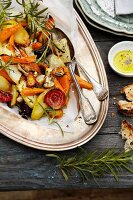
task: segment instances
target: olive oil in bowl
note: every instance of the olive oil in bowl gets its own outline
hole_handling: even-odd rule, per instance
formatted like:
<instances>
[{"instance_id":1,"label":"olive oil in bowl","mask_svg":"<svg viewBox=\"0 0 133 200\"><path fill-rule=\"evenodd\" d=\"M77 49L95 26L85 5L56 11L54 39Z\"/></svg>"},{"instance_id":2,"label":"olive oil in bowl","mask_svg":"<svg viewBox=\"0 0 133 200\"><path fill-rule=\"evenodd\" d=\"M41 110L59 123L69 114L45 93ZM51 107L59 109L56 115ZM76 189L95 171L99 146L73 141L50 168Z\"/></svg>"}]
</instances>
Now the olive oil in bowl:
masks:
<instances>
[{"instance_id":1,"label":"olive oil in bowl","mask_svg":"<svg viewBox=\"0 0 133 200\"><path fill-rule=\"evenodd\" d=\"M123 41L114 45L110 50L108 54L108 60L111 68L118 74L125 77L133 77L133 41Z\"/></svg>"},{"instance_id":2,"label":"olive oil in bowl","mask_svg":"<svg viewBox=\"0 0 133 200\"><path fill-rule=\"evenodd\" d=\"M118 71L122 72L123 73L133 73L133 51L129 50L125 50L118 52L114 57L114 65Z\"/></svg>"}]
</instances>

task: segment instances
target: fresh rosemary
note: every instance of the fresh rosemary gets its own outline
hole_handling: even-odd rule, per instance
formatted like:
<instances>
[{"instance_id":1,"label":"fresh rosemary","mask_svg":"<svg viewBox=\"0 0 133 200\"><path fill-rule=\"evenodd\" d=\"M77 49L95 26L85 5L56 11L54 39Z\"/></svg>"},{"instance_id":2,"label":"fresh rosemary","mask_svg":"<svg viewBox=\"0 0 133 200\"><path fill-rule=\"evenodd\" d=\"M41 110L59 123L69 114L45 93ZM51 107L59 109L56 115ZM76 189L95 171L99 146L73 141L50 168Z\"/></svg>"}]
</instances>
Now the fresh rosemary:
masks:
<instances>
[{"instance_id":1,"label":"fresh rosemary","mask_svg":"<svg viewBox=\"0 0 133 200\"><path fill-rule=\"evenodd\" d=\"M10 68L12 57L11 55L10 58L7 62L2 62L1 57L0 60L0 71L4 69L6 69L10 71L14 71L11 69Z\"/></svg>"},{"instance_id":2,"label":"fresh rosemary","mask_svg":"<svg viewBox=\"0 0 133 200\"><path fill-rule=\"evenodd\" d=\"M11 14L10 12L11 6L10 8L12 1L10 0L0 0L0 25L2 25L4 21L10 17L11 17L12 12Z\"/></svg>"},{"instance_id":3,"label":"fresh rosemary","mask_svg":"<svg viewBox=\"0 0 133 200\"><path fill-rule=\"evenodd\" d=\"M90 174L93 178L94 178L103 176L106 174L112 174L117 182L119 179L119 175L122 170L125 170L131 173L133 173L133 168L130 167L133 159L133 156L132 151L124 152L119 152L113 149L108 149L101 153L95 152L86 152L82 149L80 150L83 150L79 152L73 156L66 156L55 154L47 154L48 157L52 157L56 159L57 159L59 169L60 169L65 180L68 180L72 173L72 172L76 171L81 177L83 181L84 181L88 180Z\"/></svg>"},{"instance_id":4,"label":"fresh rosemary","mask_svg":"<svg viewBox=\"0 0 133 200\"><path fill-rule=\"evenodd\" d=\"M34 0L21 0L21 3L20 0L16 0L18 4L20 4L23 8L24 12L22 13L21 13L20 17L25 18L28 24L30 30L30 34L33 34L35 39L37 31L41 31L46 37L48 37L44 30L45 30L45 26L46 22L44 19L44 16L41 15L49 8L45 8L41 10L39 8L40 4ZM41 20L43 17L43 23Z\"/></svg>"},{"instance_id":5,"label":"fresh rosemary","mask_svg":"<svg viewBox=\"0 0 133 200\"><path fill-rule=\"evenodd\" d=\"M64 132L62 128L58 122L54 120L54 119L56 112L53 108L48 108L44 109L42 105L39 103L38 103L44 111L45 115L48 117L49 123L50 124L56 124L59 128L62 134L62 136L64 136ZM51 117L49 114L50 110L51 111L53 112L53 116Z\"/></svg>"}]
</instances>

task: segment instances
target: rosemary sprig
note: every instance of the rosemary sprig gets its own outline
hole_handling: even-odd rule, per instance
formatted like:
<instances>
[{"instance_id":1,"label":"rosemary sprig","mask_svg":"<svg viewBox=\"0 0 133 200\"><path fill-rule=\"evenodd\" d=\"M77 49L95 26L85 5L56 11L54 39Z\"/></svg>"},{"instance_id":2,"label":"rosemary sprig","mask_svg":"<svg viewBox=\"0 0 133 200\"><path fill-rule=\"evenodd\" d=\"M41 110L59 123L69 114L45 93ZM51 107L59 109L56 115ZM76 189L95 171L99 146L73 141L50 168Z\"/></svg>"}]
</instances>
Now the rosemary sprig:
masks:
<instances>
[{"instance_id":1,"label":"rosemary sprig","mask_svg":"<svg viewBox=\"0 0 133 200\"><path fill-rule=\"evenodd\" d=\"M12 1L10 0L0 0L0 25L2 25L4 21L10 17L11 15L12 14L8 11L12 8L10 8Z\"/></svg>"},{"instance_id":2,"label":"rosemary sprig","mask_svg":"<svg viewBox=\"0 0 133 200\"><path fill-rule=\"evenodd\" d=\"M133 168L129 167L133 159L133 155L131 151L125 152L119 152L113 149L108 149L101 153L95 152L85 152L82 148L82 153L81 151L74 155L69 157L56 154L47 154L47 156L51 157L56 158L58 162L58 166L62 173L63 176L67 181L71 175L74 171L78 172L81 177L83 181L88 180L90 174L93 178L104 176L106 174L112 174L117 182L119 179L119 175L122 170L125 170L131 173L133 173Z\"/></svg>"},{"instance_id":3,"label":"rosemary sprig","mask_svg":"<svg viewBox=\"0 0 133 200\"><path fill-rule=\"evenodd\" d=\"M7 62L3 62L0 57L0 72L2 69L6 69L10 71L11 70L9 66L11 65L12 56L10 56L10 58Z\"/></svg>"},{"instance_id":4,"label":"rosemary sprig","mask_svg":"<svg viewBox=\"0 0 133 200\"><path fill-rule=\"evenodd\" d=\"M39 63L44 62L45 58L46 60L47 52L48 52L51 41L51 35L49 39L48 39L46 48L39 59L37 59L36 63Z\"/></svg>"},{"instance_id":5,"label":"rosemary sprig","mask_svg":"<svg viewBox=\"0 0 133 200\"><path fill-rule=\"evenodd\" d=\"M48 108L44 109L42 105L39 103L38 103L44 111L45 115L48 117L49 123L50 124L54 123L55 124L58 126L62 134L62 136L64 136L64 132L62 128L58 122L54 120L54 119L56 112L53 108ZM49 114L50 111L53 111L53 115L52 118Z\"/></svg>"},{"instance_id":6,"label":"rosemary sprig","mask_svg":"<svg viewBox=\"0 0 133 200\"><path fill-rule=\"evenodd\" d=\"M20 0L16 0L18 4L20 4L23 8L24 12L20 14L22 15L21 17L25 18L28 24L30 30L30 34L33 34L35 39L35 37L37 32L37 31L41 31L48 39L48 37L44 30L45 28L45 23L46 23L44 19L44 16L41 15L49 8L45 8L41 10L39 8L40 4L34 0L21 0L21 3ZM43 17L43 23L41 20Z\"/></svg>"}]
</instances>

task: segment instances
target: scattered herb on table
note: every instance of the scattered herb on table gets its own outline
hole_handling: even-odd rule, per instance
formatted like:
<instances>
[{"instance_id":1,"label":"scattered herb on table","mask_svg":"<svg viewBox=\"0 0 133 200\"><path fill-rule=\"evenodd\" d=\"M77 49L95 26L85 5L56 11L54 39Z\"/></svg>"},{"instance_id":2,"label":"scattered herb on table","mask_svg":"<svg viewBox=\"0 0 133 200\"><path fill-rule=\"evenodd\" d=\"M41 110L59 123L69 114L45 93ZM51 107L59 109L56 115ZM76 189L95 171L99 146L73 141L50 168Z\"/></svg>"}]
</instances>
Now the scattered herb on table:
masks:
<instances>
[{"instance_id":1,"label":"scattered herb on table","mask_svg":"<svg viewBox=\"0 0 133 200\"><path fill-rule=\"evenodd\" d=\"M133 158L133 156L132 151L124 152L119 152L113 149L109 149L102 152L103 153L93 152L85 152L82 148L82 152L78 153L73 156L69 156L71 157L55 154L47 154L48 157L52 157L56 159L57 159L59 169L60 169L65 180L68 180L72 173L73 171L78 172L83 181L88 180L90 174L95 180L95 178L103 176L106 174L112 174L117 182L118 180L119 182L119 176L122 171L125 170L128 172L133 173L133 168L132 170L131 165Z\"/></svg>"}]
</instances>

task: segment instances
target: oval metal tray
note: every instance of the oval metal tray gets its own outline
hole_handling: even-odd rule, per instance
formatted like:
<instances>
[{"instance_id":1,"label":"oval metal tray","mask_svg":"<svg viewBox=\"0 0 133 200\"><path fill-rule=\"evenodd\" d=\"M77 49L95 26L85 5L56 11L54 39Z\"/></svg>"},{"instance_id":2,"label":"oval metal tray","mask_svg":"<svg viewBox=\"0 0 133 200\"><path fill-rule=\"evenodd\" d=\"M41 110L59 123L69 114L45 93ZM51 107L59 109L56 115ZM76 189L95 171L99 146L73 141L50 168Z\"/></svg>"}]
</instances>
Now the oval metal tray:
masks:
<instances>
[{"instance_id":1,"label":"oval metal tray","mask_svg":"<svg viewBox=\"0 0 133 200\"><path fill-rule=\"evenodd\" d=\"M98 119L96 123L88 127L81 118L77 119L71 122L73 128L69 131L65 131L63 137L59 129L55 129L47 128L41 124L24 119L12 112L7 108L0 103L0 132L6 136L20 143L37 149L53 151L61 151L75 148L84 144L94 137L100 129L103 124L106 117L107 112L108 108L108 103L109 99L108 98L102 102L98 101L93 91L86 91L85 89L84 93L90 100L93 105L98 117ZM78 37L77 54L76 56L81 63L88 72L98 81L108 89L108 84L106 74L103 63L100 56L95 44L90 34L79 16L75 11L78 23Z\"/></svg>"}]
</instances>

